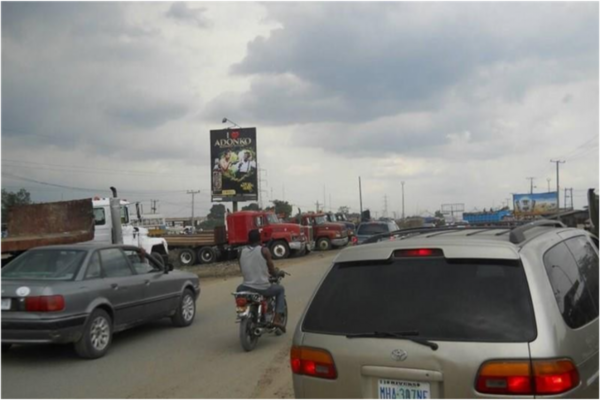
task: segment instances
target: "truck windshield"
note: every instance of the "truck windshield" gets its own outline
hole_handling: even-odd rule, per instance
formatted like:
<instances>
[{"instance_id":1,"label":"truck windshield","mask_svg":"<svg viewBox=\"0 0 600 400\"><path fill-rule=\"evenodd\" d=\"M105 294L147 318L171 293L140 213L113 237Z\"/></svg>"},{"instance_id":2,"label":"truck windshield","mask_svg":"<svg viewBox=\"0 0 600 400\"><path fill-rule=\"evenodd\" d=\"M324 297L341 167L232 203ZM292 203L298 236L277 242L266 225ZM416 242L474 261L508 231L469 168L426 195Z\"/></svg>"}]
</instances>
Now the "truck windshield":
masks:
<instances>
[{"instance_id":1,"label":"truck windshield","mask_svg":"<svg viewBox=\"0 0 600 400\"><path fill-rule=\"evenodd\" d=\"M314 218L317 225L323 224L327 222L325 216L318 216Z\"/></svg>"},{"instance_id":2,"label":"truck windshield","mask_svg":"<svg viewBox=\"0 0 600 400\"><path fill-rule=\"evenodd\" d=\"M275 214L267 214L267 217L269 224L276 224L280 223L280 222L278 218Z\"/></svg>"},{"instance_id":3,"label":"truck windshield","mask_svg":"<svg viewBox=\"0 0 600 400\"><path fill-rule=\"evenodd\" d=\"M17 258L2 269L1 275L2 279L10 280L14 279L25 280L72 280L75 276L87 252L80 250L37 250L30 251Z\"/></svg>"},{"instance_id":4,"label":"truck windshield","mask_svg":"<svg viewBox=\"0 0 600 400\"><path fill-rule=\"evenodd\" d=\"M333 214L329 214L329 218L330 222L336 222L337 220L336 216Z\"/></svg>"}]
</instances>

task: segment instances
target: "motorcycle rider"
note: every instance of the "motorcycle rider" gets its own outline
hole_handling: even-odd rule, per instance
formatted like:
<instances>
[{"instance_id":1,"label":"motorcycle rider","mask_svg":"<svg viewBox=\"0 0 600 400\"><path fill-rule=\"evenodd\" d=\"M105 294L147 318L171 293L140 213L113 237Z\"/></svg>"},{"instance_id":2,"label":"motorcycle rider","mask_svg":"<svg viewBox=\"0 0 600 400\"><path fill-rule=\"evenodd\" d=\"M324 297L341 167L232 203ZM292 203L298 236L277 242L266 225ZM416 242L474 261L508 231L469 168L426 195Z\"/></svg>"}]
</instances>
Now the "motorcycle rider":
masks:
<instances>
[{"instance_id":1,"label":"motorcycle rider","mask_svg":"<svg viewBox=\"0 0 600 400\"><path fill-rule=\"evenodd\" d=\"M237 291L253 291L268 297L276 297L276 312L273 324L285 333L285 327L283 323L285 308L285 298L284 294L285 290L283 286L278 284L271 284L269 281L269 276L276 277L282 273L274 267L270 251L267 247L261 246L260 230L255 229L249 231L248 238L249 245L242 248L239 258L240 267L243 277L243 283L237 289Z\"/></svg>"}]
</instances>

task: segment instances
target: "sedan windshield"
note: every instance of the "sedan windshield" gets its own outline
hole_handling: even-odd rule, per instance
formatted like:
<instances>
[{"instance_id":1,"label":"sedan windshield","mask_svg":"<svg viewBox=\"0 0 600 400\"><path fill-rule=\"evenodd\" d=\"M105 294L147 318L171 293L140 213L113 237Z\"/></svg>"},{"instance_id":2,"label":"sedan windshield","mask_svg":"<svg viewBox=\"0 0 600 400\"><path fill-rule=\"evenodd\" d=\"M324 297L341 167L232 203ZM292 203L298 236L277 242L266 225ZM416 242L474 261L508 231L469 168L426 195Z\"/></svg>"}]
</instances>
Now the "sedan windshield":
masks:
<instances>
[{"instance_id":1,"label":"sedan windshield","mask_svg":"<svg viewBox=\"0 0 600 400\"><path fill-rule=\"evenodd\" d=\"M2 279L13 280L11 279L28 280L72 280L75 276L87 252L80 250L37 250L30 251L17 258L2 269L1 275Z\"/></svg>"},{"instance_id":2,"label":"sedan windshield","mask_svg":"<svg viewBox=\"0 0 600 400\"><path fill-rule=\"evenodd\" d=\"M361 224L358 229L358 235L375 235L389 232L389 228L387 224L382 224L374 223L372 224L368 223L366 224Z\"/></svg>"}]
</instances>

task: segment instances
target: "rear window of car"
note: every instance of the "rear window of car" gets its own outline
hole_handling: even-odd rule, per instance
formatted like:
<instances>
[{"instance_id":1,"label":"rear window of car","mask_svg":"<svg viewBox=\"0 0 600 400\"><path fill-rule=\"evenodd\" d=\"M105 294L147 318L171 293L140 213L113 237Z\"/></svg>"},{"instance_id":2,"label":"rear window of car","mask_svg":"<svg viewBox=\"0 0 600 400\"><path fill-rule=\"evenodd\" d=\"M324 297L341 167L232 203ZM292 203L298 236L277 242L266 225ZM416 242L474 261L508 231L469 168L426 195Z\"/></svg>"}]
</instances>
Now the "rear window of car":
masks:
<instances>
[{"instance_id":1,"label":"rear window of car","mask_svg":"<svg viewBox=\"0 0 600 400\"><path fill-rule=\"evenodd\" d=\"M417 331L420 337L431 339L455 341L508 342L524 342L533 340L537 335L532 303L525 274L519 262L511 260L449 260L441 257L423 259L411 258L390 260L383 262L342 263L334 265L318 290L307 312L303 325L303 331L323 334L342 335L375 332L394 332Z\"/></svg>"},{"instance_id":2,"label":"rear window of car","mask_svg":"<svg viewBox=\"0 0 600 400\"><path fill-rule=\"evenodd\" d=\"M73 280L86 255L86 251L76 250L36 250L27 252L22 255L4 267L1 274L2 279L39 280Z\"/></svg>"},{"instance_id":3,"label":"rear window of car","mask_svg":"<svg viewBox=\"0 0 600 400\"><path fill-rule=\"evenodd\" d=\"M358 229L358 235L375 235L389 232L389 229L387 224L361 224Z\"/></svg>"}]
</instances>

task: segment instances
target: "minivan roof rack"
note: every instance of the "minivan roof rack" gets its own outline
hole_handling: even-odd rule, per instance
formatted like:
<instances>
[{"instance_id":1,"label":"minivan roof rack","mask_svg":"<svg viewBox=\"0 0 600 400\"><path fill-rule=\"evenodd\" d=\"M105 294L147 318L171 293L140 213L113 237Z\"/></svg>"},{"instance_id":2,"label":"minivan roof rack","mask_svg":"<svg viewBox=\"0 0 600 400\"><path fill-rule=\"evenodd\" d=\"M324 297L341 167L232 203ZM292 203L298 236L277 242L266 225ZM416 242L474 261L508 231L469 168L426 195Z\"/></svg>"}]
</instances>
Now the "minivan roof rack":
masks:
<instances>
[{"instance_id":1,"label":"minivan roof rack","mask_svg":"<svg viewBox=\"0 0 600 400\"><path fill-rule=\"evenodd\" d=\"M544 219L540 220L537 220L518 227L510 231L509 241L514 244L520 244L526 240L525 233L529 230L539 227L559 228L563 228L567 227L560 221L555 221Z\"/></svg>"}]
</instances>

